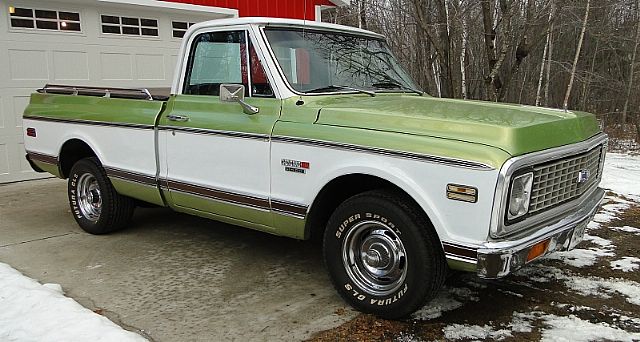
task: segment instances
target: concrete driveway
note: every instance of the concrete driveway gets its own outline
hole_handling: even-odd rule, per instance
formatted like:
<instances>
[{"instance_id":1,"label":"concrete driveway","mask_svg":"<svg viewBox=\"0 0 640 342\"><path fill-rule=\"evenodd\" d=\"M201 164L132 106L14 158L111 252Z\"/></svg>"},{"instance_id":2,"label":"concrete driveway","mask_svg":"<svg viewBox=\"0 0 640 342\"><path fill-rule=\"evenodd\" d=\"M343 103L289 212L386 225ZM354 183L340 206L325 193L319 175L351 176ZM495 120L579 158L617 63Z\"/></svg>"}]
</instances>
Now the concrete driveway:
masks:
<instances>
[{"instance_id":1,"label":"concrete driveway","mask_svg":"<svg viewBox=\"0 0 640 342\"><path fill-rule=\"evenodd\" d=\"M154 341L269 340L298 340L307 338L316 332L337 326L356 316L333 290L321 260L320 247L314 243L288 239L172 212L166 209L138 209L130 227L123 231L104 236L91 236L77 226L69 210L66 195L66 182L55 179L0 185L0 262L8 263L25 274L42 282L61 284L66 294L90 309L103 314L127 329L138 332Z\"/></svg>"}]
</instances>

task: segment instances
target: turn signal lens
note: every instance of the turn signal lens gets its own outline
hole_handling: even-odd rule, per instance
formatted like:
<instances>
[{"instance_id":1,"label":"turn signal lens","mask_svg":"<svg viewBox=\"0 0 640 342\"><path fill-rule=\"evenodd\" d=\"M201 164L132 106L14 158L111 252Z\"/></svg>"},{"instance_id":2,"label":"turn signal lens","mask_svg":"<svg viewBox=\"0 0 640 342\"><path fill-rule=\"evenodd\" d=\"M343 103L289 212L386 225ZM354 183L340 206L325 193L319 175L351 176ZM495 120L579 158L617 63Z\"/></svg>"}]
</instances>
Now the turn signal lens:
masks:
<instances>
[{"instance_id":1,"label":"turn signal lens","mask_svg":"<svg viewBox=\"0 0 640 342\"><path fill-rule=\"evenodd\" d=\"M551 240L546 240L536 244L530 249L528 254L527 257L527 262L529 262L537 258L542 255L547 251L550 241Z\"/></svg>"}]
</instances>

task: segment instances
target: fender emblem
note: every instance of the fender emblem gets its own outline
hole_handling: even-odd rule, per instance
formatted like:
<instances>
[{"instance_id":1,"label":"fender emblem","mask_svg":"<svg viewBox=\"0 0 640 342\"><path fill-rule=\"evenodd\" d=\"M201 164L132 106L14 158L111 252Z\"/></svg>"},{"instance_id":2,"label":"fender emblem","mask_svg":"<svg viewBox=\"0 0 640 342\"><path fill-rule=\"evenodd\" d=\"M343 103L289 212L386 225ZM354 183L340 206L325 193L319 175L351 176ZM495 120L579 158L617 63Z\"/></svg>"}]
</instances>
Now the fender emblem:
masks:
<instances>
[{"instance_id":1,"label":"fender emblem","mask_svg":"<svg viewBox=\"0 0 640 342\"><path fill-rule=\"evenodd\" d=\"M310 163L305 161L301 161L286 159L282 159L281 161L281 165L283 166L285 171L297 173L306 174L306 170L310 169Z\"/></svg>"},{"instance_id":2,"label":"fender emblem","mask_svg":"<svg viewBox=\"0 0 640 342\"><path fill-rule=\"evenodd\" d=\"M578 174L577 180L576 180L578 184L584 183L588 181L590 177L590 171L588 170L580 170Z\"/></svg>"}]
</instances>

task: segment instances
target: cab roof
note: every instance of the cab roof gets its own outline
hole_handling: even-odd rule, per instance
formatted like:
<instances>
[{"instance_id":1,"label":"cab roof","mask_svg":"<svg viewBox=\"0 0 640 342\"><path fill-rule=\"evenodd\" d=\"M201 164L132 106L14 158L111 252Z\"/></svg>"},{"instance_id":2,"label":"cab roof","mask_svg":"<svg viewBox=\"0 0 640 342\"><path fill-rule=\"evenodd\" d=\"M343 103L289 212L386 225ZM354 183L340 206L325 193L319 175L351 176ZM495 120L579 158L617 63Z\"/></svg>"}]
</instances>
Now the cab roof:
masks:
<instances>
[{"instance_id":1,"label":"cab roof","mask_svg":"<svg viewBox=\"0 0 640 342\"><path fill-rule=\"evenodd\" d=\"M333 24L308 20L273 18L261 17L244 17L242 18L218 19L202 22L192 26L194 30L202 28L226 26L247 25L254 25L264 27L284 27L305 28L309 29L333 31L368 36L378 38L384 38L384 36L374 32L353 27Z\"/></svg>"}]
</instances>

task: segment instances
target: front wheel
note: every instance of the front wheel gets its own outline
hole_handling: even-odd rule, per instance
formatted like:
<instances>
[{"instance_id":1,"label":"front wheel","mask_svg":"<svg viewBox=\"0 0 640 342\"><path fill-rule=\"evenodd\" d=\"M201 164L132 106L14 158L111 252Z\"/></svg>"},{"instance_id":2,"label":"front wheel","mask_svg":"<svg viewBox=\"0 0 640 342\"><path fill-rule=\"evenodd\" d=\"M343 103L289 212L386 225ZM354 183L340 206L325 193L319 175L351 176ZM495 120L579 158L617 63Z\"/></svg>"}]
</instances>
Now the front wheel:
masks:
<instances>
[{"instance_id":1,"label":"front wheel","mask_svg":"<svg viewBox=\"0 0 640 342\"><path fill-rule=\"evenodd\" d=\"M104 234L124 228L130 221L135 207L134 201L130 198L121 195L116 192L97 158L84 158L72 166L68 182L68 196L71 210L78 225L84 230L92 234Z\"/></svg>"},{"instance_id":2,"label":"front wheel","mask_svg":"<svg viewBox=\"0 0 640 342\"><path fill-rule=\"evenodd\" d=\"M403 196L391 191L376 190L360 194L352 197L339 206L330 218L324 237L324 258L333 283L340 295L353 306L360 311L391 319L402 318L412 313L433 298L444 282L446 271L446 263L438 237L424 213Z\"/></svg>"}]
</instances>

